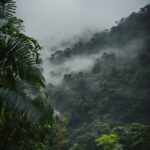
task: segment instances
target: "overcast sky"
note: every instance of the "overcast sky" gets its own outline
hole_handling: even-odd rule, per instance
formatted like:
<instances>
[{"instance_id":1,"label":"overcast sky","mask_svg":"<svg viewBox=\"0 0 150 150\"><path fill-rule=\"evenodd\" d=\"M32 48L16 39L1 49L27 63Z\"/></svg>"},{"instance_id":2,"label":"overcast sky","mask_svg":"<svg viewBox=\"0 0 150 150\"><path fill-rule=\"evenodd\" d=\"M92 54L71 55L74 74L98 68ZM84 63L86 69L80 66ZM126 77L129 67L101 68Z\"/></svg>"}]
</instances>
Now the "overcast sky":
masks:
<instances>
[{"instance_id":1,"label":"overcast sky","mask_svg":"<svg viewBox=\"0 0 150 150\"><path fill-rule=\"evenodd\" d=\"M86 31L87 30L95 31L99 31L105 29L110 28L114 23L122 18L127 16L134 11L138 11L142 7L150 1L148 0L17 0L17 14L20 18L24 20L25 30L26 28L26 33L30 35L39 40L40 43L44 45L44 44L49 46L61 41L62 40L67 39Z\"/></svg>"}]
</instances>

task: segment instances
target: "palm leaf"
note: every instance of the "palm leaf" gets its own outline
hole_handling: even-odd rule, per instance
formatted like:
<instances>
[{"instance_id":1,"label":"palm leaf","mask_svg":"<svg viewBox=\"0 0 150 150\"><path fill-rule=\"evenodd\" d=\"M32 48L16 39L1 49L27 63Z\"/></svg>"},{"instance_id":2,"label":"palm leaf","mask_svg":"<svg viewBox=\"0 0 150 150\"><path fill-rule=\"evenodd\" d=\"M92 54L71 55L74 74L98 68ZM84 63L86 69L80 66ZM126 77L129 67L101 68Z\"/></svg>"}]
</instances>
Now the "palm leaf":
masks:
<instances>
[{"instance_id":1,"label":"palm leaf","mask_svg":"<svg viewBox=\"0 0 150 150\"><path fill-rule=\"evenodd\" d=\"M53 110L47 101L46 93L45 93L35 86L25 81L21 80L16 83L16 87L15 91L13 91L7 88L0 88L0 103L1 107L9 110L13 112L20 113L24 116L29 119L33 122L37 122L45 124L46 123L50 124L52 125L54 121L53 120Z\"/></svg>"},{"instance_id":2,"label":"palm leaf","mask_svg":"<svg viewBox=\"0 0 150 150\"><path fill-rule=\"evenodd\" d=\"M16 8L16 6L15 3L16 5L15 1L11 0L0 0L0 19L7 19L13 17L13 13L14 15Z\"/></svg>"},{"instance_id":3,"label":"palm leaf","mask_svg":"<svg viewBox=\"0 0 150 150\"><path fill-rule=\"evenodd\" d=\"M19 112L24 116L25 116L29 119L33 121L38 121L41 117L42 114L40 110L39 112L39 109L33 105L30 101L24 98L17 93L13 91L8 89L0 88L0 104L5 108L10 110L14 112Z\"/></svg>"},{"instance_id":4,"label":"palm leaf","mask_svg":"<svg viewBox=\"0 0 150 150\"><path fill-rule=\"evenodd\" d=\"M37 59L33 57L32 53L34 53L30 50L30 46L29 43L23 40L19 41L20 40L13 39L8 36L4 36L0 41L0 63L3 67L4 68L10 68L14 75L16 75L20 78L24 80L26 80L33 83L38 84L44 87L45 87L44 83L44 79L39 65L37 64L36 60Z\"/></svg>"},{"instance_id":5,"label":"palm leaf","mask_svg":"<svg viewBox=\"0 0 150 150\"><path fill-rule=\"evenodd\" d=\"M39 121L41 122L39 123L46 123L47 121L48 125L50 123L52 125L54 121L53 118L53 110L47 100L47 94L45 89L44 88L42 89L30 84L29 82L21 80L22 81L18 81L16 87L16 91L22 95L22 97L23 97L29 100L30 102L31 103L38 108L41 112L41 117Z\"/></svg>"},{"instance_id":6,"label":"palm leaf","mask_svg":"<svg viewBox=\"0 0 150 150\"><path fill-rule=\"evenodd\" d=\"M19 33L24 31L24 29L23 20L19 19L15 17L12 17L10 18L2 24L1 29L4 34L12 35L13 36L17 36L19 34L21 34Z\"/></svg>"}]
</instances>

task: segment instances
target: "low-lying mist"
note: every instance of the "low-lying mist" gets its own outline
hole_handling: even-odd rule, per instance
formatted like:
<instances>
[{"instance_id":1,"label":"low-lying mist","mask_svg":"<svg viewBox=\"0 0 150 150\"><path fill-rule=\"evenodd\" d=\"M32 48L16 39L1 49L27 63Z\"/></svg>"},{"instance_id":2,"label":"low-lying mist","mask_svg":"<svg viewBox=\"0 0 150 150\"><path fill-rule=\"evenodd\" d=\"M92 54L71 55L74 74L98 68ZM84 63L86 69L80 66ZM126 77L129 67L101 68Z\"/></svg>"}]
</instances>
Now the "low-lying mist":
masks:
<instances>
[{"instance_id":1,"label":"low-lying mist","mask_svg":"<svg viewBox=\"0 0 150 150\"><path fill-rule=\"evenodd\" d=\"M44 69L44 76L46 80L47 84L49 84L58 85L62 83L64 75L69 73L76 72L88 72L92 70L94 66L97 61L97 59L101 59L104 53L108 53L109 54L114 53L118 60L118 63L121 63L121 61L128 61L137 57L139 53L140 50L142 49L143 43L142 39L137 39L129 42L123 47L119 48L115 48L99 49L101 50L97 53L91 54L86 54L73 56L67 59L62 62L54 63L50 61L50 57L52 53L53 55L52 51L45 50L43 57L44 59L43 67Z\"/></svg>"}]
</instances>

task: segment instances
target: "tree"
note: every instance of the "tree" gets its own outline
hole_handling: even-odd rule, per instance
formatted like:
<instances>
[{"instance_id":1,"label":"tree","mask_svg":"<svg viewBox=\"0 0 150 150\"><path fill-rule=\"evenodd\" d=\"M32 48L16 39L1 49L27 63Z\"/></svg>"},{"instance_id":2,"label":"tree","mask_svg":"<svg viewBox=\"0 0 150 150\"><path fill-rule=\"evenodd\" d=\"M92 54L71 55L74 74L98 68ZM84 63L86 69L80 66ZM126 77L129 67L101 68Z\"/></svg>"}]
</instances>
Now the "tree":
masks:
<instances>
[{"instance_id":1,"label":"tree","mask_svg":"<svg viewBox=\"0 0 150 150\"><path fill-rule=\"evenodd\" d=\"M0 95L1 103L2 107L7 107L5 108L17 110L27 117L30 118L40 118L42 115L44 109L47 104L47 98L46 91L44 91L45 87L44 79L41 71L40 66L41 60L39 52L40 51L40 47L37 42L37 41L32 38L28 37L22 33L21 34L22 21L18 19L13 16L16 7L14 0L0 0L0 21L2 25L0 29Z\"/></svg>"},{"instance_id":2,"label":"tree","mask_svg":"<svg viewBox=\"0 0 150 150\"><path fill-rule=\"evenodd\" d=\"M104 150L116 150L116 147L119 147L117 146L119 141L119 137L115 134L111 134L109 135L103 135L99 138L96 139L97 144L98 146L102 145L104 148Z\"/></svg>"},{"instance_id":3,"label":"tree","mask_svg":"<svg viewBox=\"0 0 150 150\"><path fill-rule=\"evenodd\" d=\"M135 123L127 127L116 127L111 131L115 134L118 135L120 140L120 144L123 145L124 149L133 150L149 150L150 148L150 142L149 144L150 136L150 127L149 125L145 125L137 123Z\"/></svg>"},{"instance_id":4,"label":"tree","mask_svg":"<svg viewBox=\"0 0 150 150\"><path fill-rule=\"evenodd\" d=\"M11 0L0 0L0 131L1 129L0 138L1 138L0 149L25 149L25 141L28 143L29 150L36 147L38 148L42 145L46 145L47 137L41 137L40 133L41 134L45 135L44 131L45 127L48 131L52 127L53 121L53 110L49 104L47 94L45 87L45 82L42 73L42 69L40 65L42 61L40 57L40 52L41 48L37 41L30 37L26 36L23 32L23 21L19 19L14 16L16 7L15 1ZM16 140L17 144L14 143L14 139ZM27 138L31 140L27 142ZM8 132L5 132L7 128ZM31 132L32 136L29 136ZM10 147L7 146L10 145Z\"/></svg>"}]
</instances>

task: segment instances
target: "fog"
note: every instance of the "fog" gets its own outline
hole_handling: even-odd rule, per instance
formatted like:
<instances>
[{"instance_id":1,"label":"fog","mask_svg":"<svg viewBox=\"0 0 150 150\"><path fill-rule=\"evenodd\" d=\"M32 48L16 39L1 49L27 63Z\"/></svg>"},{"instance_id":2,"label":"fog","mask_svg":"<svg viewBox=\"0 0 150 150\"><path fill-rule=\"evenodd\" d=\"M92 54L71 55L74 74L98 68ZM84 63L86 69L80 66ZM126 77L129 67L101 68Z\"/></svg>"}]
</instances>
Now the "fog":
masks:
<instances>
[{"instance_id":1,"label":"fog","mask_svg":"<svg viewBox=\"0 0 150 150\"><path fill-rule=\"evenodd\" d=\"M44 75L47 82L47 83L51 83L55 85L59 85L62 82L64 74L70 73L73 72L86 71L84 72L88 71L92 70L91 69L94 65L95 60L96 56L99 56L97 55L93 55L89 56L83 56L73 57L73 58L66 61L58 65L59 64L55 64L55 65L51 63L50 64L48 59L45 59L44 68L48 68L44 70Z\"/></svg>"},{"instance_id":2,"label":"fog","mask_svg":"<svg viewBox=\"0 0 150 150\"><path fill-rule=\"evenodd\" d=\"M50 63L49 59L54 50L62 49L82 39L82 40L88 41L94 33L107 29L114 25L116 21L120 20L122 17L126 17L135 11L139 11L139 9L147 4L149 0L94 0L27 0L21 1L17 0L17 16L24 20L25 30L27 34L37 39L43 47L42 58L43 56L43 66L44 70L43 72L47 83L51 83L57 85L61 83L63 78L64 74L72 72L85 71L90 71L95 64L95 60L101 56L102 52L96 54L85 56L77 56L70 59L58 65ZM114 52L121 56L121 57L125 56L124 52L128 53L130 57L135 55L137 53L130 53L129 49L133 49L133 52L137 51L142 44L142 40L136 39L138 40L133 41L124 47L124 51L121 52L117 49L112 49L112 48L101 50L104 52Z\"/></svg>"},{"instance_id":3,"label":"fog","mask_svg":"<svg viewBox=\"0 0 150 150\"><path fill-rule=\"evenodd\" d=\"M52 84L56 86L61 84L63 80L64 74L76 72L88 72L92 70L94 66L97 61L98 58L100 61L104 52L108 53L114 53L119 61L127 62L137 57L137 56L139 52L143 47L143 40L141 39L133 39L135 40L131 41L123 47L119 49L115 48L108 47L107 49L101 49L98 53L82 55L73 56L70 58L65 60L60 63L50 63L50 59L49 57L48 50L46 54L45 52L44 59L43 68L45 68L43 73L47 83L50 84Z\"/></svg>"}]
</instances>

